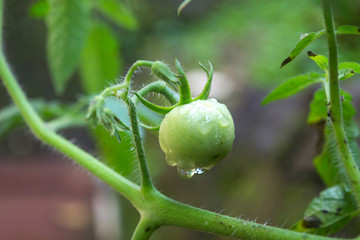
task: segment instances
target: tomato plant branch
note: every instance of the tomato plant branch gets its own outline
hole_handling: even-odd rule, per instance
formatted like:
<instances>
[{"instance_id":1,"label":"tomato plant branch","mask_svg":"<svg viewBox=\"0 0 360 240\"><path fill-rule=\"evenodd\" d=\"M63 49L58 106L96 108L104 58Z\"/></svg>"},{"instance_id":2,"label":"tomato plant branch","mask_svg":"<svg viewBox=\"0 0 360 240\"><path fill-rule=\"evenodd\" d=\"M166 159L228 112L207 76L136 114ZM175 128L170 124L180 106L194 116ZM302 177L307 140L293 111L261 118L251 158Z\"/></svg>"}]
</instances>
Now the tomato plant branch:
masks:
<instances>
[{"instance_id":1,"label":"tomato plant branch","mask_svg":"<svg viewBox=\"0 0 360 240\"><path fill-rule=\"evenodd\" d=\"M1 45L0 54L0 76L10 96L18 108L21 114L32 131L41 141L48 144L64 154L105 182L124 195L128 199L133 201L138 195L139 187L114 171L86 152L54 132L50 130L36 112L20 87L5 58L3 51L3 47ZM2 30L3 16L3 0L0 0L0 26ZM0 34L1 44L2 42L2 31L1 29Z\"/></svg>"},{"instance_id":2,"label":"tomato plant branch","mask_svg":"<svg viewBox=\"0 0 360 240\"><path fill-rule=\"evenodd\" d=\"M359 207L360 207L360 172L358 166L356 165L354 157L349 147L344 128L342 105L340 94L340 85L338 75L337 42L333 18L332 5L332 0L323 0L323 10L328 42L329 56L329 82L330 98L329 115L336 139L338 149L339 149L341 160L354 191L355 196Z\"/></svg>"},{"instance_id":3,"label":"tomato plant branch","mask_svg":"<svg viewBox=\"0 0 360 240\"><path fill-rule=\"evenodd\" d=\"M62 137L49 129L46 125L40 118L31 105L23 92L19 86L4 57L2 50L0 53L0 75L6 88L15 104L16 104L29 127L38 138L63 153L70 158L113 187L126 197L131 200L135 198L139 189L139 187L114 171L89 154Z\"/></svg>"},{"instance_id":4,"label":"tomato plant branch","mask_svg":"<svg viewBox=\"0 0 360 240\"><path fill-rule=\"evenodd\" d=\"M141 214L143 216L151 220L151 224L147 227L150 227L149 231L160 226L173 226L182 227L215 234L232 237L237 239L268 240L301 240L305 239L310 240L340 240L340 238L334 238L303 233L293 231L244 220L237 218L231 217L217 213L194 207L178 202L169 198L154 190L155 191L150 191L143 195L143 200L139 201L134 204ZM140 239L148 239L146 238L137 238Z\"/></svg>"}]
</instances>

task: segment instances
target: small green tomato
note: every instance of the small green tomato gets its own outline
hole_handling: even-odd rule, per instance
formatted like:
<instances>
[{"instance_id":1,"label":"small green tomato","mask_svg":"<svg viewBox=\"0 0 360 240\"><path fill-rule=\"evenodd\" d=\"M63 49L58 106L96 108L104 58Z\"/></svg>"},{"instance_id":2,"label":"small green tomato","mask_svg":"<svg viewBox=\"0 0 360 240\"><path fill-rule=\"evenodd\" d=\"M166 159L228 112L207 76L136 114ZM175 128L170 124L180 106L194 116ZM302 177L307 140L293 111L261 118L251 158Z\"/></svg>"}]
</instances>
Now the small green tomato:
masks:
<instances>
[{"instance_id":1,"label":"small green tomato","mask_svg":"<svg viewBox=\"0 0 360 240\"><path fill-rule=\"evenodd\" d=\"M227 155L232 148L235 135L234 132L234 125L232 117L226 106L218 102L214 99L208 100L199 100L177 107L169 112L165 117L160 125L159 138L161 148L166 156L167 163L172 166L177 165L179 175L185 178L189 178L196 174L200 174L209 169Z\"/></svg>"}]
</instances>

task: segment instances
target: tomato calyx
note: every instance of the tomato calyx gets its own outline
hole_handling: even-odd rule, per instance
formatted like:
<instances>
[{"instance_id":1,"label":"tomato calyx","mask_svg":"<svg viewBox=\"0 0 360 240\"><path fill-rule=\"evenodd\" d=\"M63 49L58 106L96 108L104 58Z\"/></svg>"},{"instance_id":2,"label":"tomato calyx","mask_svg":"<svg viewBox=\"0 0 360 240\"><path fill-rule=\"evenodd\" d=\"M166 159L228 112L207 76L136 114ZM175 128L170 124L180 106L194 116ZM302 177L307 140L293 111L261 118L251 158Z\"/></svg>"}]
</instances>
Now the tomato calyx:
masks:
<instances>
[{"instance_id":1,"label":"tomato calyx","mask_svg":"<svg viewBox=\"0 0 360 240\"><path fill-rule=\"evenodd\" d=\"M209 97L213 76L213 67L209 61L209 70L203 64L199 63L200 67L206 72L207 76L207 82L203 90L200 95L195 98L191 98L191 93L189 83L184 71L180 64L180 62L176 59L175 61L176 67L178 71L178 75L175 76L180 80L176 82L179 86L179 91L180 97L179 101L175 104L169 107L160 106L153 103L147 100L138 93L134 91L134 95L140 100L140 102L153 111L164 115L168 113L175 108L182 105L198 100L205 100ZM158 69L153 67L152 70L154 72L158 72ZM172 77L169 82L175 83ZM157 74L157 76L164 76L161 74ZM164 66L158 65L162 68Z\"/></svg>"}]
</instances>

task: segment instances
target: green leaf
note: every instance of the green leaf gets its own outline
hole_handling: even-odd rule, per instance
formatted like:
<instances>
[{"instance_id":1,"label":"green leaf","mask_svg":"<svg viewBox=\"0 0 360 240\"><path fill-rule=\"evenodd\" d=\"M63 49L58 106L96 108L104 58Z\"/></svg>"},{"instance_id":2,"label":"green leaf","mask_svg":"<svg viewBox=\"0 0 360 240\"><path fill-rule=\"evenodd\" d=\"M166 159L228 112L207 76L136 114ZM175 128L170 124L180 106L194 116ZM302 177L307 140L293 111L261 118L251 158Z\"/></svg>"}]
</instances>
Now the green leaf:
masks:
<instances>
[{"instance_id":1,"label":"green leaf","mask_svg":"<svg viewBox=\"0 0 360 240\"><path fill-rule=\"evenodd\" d=\"M43 119L47 121L55 118L59 118L65 116L73 117L79 118L79 116L83 118L85 115L85 111L83 112L78 108L78 104L70 104L68 105L62 104L56 101L47 102L41 99L31 99L30 103L41 117ZM16 105L12 104L0 110L0 137L5 135L6 133L10 131L15 127L19 125L23 125L24 123L23 119ZM80 103L81 99L79 101Z\"/></svg>"},{"instance_id":2,"label":"green leaf","mask_svg":"<svg viewBox=\"0 0 360 240\"><path fill-rule=\"evenodd\" d=\"M135 153L132 149L134 149L134 145L131 132L129 131L123 131L119 133L121 138L121 142L118 141L117 138L112 137L106 132L102 129L96 128L95 130L96 142L100 150L102 156L105 160L108 165L116 171L126 177L132 180L138 181L140 177L136 174L132 175L136 170L137 165L134 163L136 158ZM128 109L125 103L121 100L114 97L109 97L105 99L105 106L103 107L110 109L113 114L125 124L129 126L130 124L130 119L128 113ZM142 138L145 138L145 133L142 128L140 132Z\"/></svg>"},{"instance_id":3,"label":"green leaf","mask_svg":"<svg viewBox=\"0 0 360 240\"><path fill-rule=\"evenodd\" d=\"M30 6L29 13L30 17L37 19L41 19L45 18L49 11L49 4L47 0L39 0L35 2Z\"/></svg>"},{"instance_id":4,"label":"green leaf","mask_svg":"<svg viewBox=\"0 0 360 240\"><path fill-rule=\"evenodd\" d=\"M360 33L360 28L356 26L350 25L341 25L343 26L339 26L336 30L336 33L339 34L352 34L359 35Z\"/></svg>"},{"instance_id":5,"label":"green leaf","mask_svg":"<svg viewBox=\"0 0 360 240\"><path fill-rule=\"evenodd\" d=\"M314 94L314 98L310 105L310 112L308 118L308 123L317 126L319 130L323 131L323 138L323 142L319 142L322 146L322 151L314 160L314 164L321 178L327 186L332 186L338 184L345 184L348 188L350 184L347 179L345 171L341 166L340 157L336 144L336 140L331 126L327 124L328 118L327 114L328 112L325 91L321 89ZM353 119L356 113L356 111L352 103L352 96L348 93L344 91L341 91L343 102L342 106L343 110L343 116L348 143L354 155L358 158L359 150L355 139L360 134L357 126ZM359 164L358 159L357 160L357 164Z\"/></svg>"},{"instance_id":6,"label":"green leaf","mask_svg":"<svg viewBox=\"0 0 360 240\"><path fill-rule=\"evenodd\" d=\"M48 37L47 42L47 47L48 59L50 70L57 94L62 94L68 81L74 72L79 61L82 50L86 40L89 22L89 8L88 1L82 0L72 1L74 0L49 0L49 12L47 16Z\"/></svg>"},{"instance_id":7,"label":"green leaf","mask_svg":"<svg viewBox=\"0 0 360 240\"><path fill-rule=\"evenodd\" d=\"M327 120L327 105L325 91L324 89L319 89L314 93L314 97L310 104L310 111L308 117L308 124L313 125L323 122ZM343 107L343 117L345 121L353 120L351 119L356 115L356 110L352 104L352 98L351 94L342 90L341 93L343 100L342 109Z\"/></svg>"},{"instance_id":8,"label":"green leaf","mask_svg":"<svg viewBox=\"0 0 360 240\"><path fill-rule=\"evenodd\" d=\"M360 72L360 64L355 62L343 62L339 64L339 70L344 69L352 69L355 73L359 74Z\"/></svg>"},{"instance_id":9,"label":"green leaf","mask_svg":"<svg viewBox=\"0 0 360 240\"><path fill-rule=\"evenodd\" d=\"M111 31L106 25L99 23L95 23L92 27L83 52L81 57L80 68L80 73L83 87L86 93L95 93L99 92L105 88L109 82L114 82L117 77L118 77L123 64L119 56L120 51L118 42Z\"/></svg>"},{"instance_id":10,"label":"green leaf","mask_svg":"<svg viewBox=\"0 0 360 240\"><path fill-rule=\"evenodd\" d=\"M295 46L292 50L287 58L282 62L281 67L285 66L287 64L295 59L306 47L326 32L323 30L319 30L321 31L303 34L302 34L299 41L297 42Z\"/></svg>"},{"instance_id":11,"label":"green leaf","mask_svg":"<svg viewBox=\"0 0 360 240\"><path fill-rule=\"evenodd\" d=\"M135 164L136 157L135 153L131 150L134 146L130 132L123 132L121 135L121 142L118 142L116 138L111 137L102 127L97 127L93 132L94 138L100 153L101 159L104 159L107 165L117 172L123 176L135 181L139 182L139 176L135 174L137 165Z\"/></svg>"},{"instance_id":12,"label":"green leaf","mask_svg":"<svg viewBox=\"0 0 360 240\"><path fill-rule=\"evenodd\" d=\"M192 0L184 0L180 5L178 8L177 14L180 15L182 11Z\"/></svg>"},{"instance_id":13,"label":"green leaf","mask_svg":"<svg viewBox=\"0 0 360 240\"><path fill-rule=\"evenodd\" d=\"M291 78L287 80L267 95L267 97L263 100L262 104L264 105L269 103L270 102L282 99L287 98L295 94L301 90L307 87L316 83L320 83L323 81L323 77L319 74L314 72L312 73L308 73L304 75L299 75Z\"/></svg>"},{"instance_id":14,"label":"green leaf","mask_svg":"<svg viewBox=\"0 0 360 240\"><path fill-rule=\"evenodd\" d=\"M164 114L164 115L171 111L171 110L175 108L175 106L166 107L157 105L147 100L141 96L136 92L133 93L137 96L141 103L151 110L155 112L160 114Z\"/></svg>"},{"instance_id":15,"label":"green leaf","mask_svg":"<svg viewBox=\"0 0 360 240\"><path fill-rule=\"evenodd\" d=\"M213 67L211 63L209 61L209 64L210 70L209 70L203 65L199 62L199 63L201 67L205 72L207 76L207 81L205 86L201 93L197 96L194 100L198 99L205 100L208 98L211 90L211 86L213 78Z\"/></svg>"},{"instance_id":16,"label":"green leaf","mask_svg":"<svg viewBox=\"0 0 360 240\"><path fill-rule=\"evenodd\" d=\"M325 122L327 118L327 100L325 92L325 90L321 88L314 93L314 95L313 99L310 104L310 110L307 121L309 125L314 125L323 122Z\"/></svg>"},{"instance_id":17,"label":"green leaf","mask_svg":"<svg viewBox=\"0 0 360 240\"><path fill-rule=\"evenodd\" d=\"M159 114L151 110L143 105L144 104L139 103L137 107L138 115L140 120L142 121L139 123L148 126L159 126L161 123L164 117L164 115Z\"/></svg>"},{"instance_id":18,"label":"green leaf","mask_svg":"<svg viewBox=\"0 0 360 240\"><path fill-rule=\"evenodd\" d=\"M340 155L336 145L336 140L332 130L331 126L324 126L324 136L323 151L314 160L314 164L317 171L319 175L327 186L332 186L338 184L344 184L349 189L351 189L351 185L349 181L346 173L342 166ZM356 159L356 163L359 167L359 149L355 138L357 138L359 134L359 130L355 122L347 120L349 121L345 121L345 125L347 136L347 141L349 145L352 152Z\"/></svg>"},{"instance_id":19,"label":"green leaf","mask_svg":"<svg viewBox=\"0 0 360 240\"><path fill-rule=\"evenodd\" d=\"M122 1L108 0L100 0L98 3L97 8L101 13L120 27L122 27L129 30L134 30L138 29L138 23L135 17L131 11L125 5Z\"/></svg>"},{"instance_id":20,"label":"green leaf","mask_svg":"<svg viewBox=\"0 0 360 240\"><path fill-rule=\"evenodd\" d=\"M304 34L301 35L300 39L292 50L287 58L282 62L281 67L285 66L287 64L295 59L306 47L325 33L325 30L321 30L317 32L308 33ZM339 26L336 31L337 34L354 34L359 35L360 31L359 27L355 26L347 25L342 25L344 26Z\"/></svg>"},{"instance_id":21,"label":"green leaf","mask_svg":"<svg viewBox=\"0 0 360 240\"><path fill-rule=\"evenodd\" d=\"M343 69L339 69L339 80L344 80L349 78L353 76L355 73L353 69L345 68L341 68Z\"/></svg>"},{"instance_id":22,"label":"green leaf","mask_svg":"<svg viewBox=\"0 0 360 240\"><path fill-rule=\"evenodd\" d=\"M319 235L328 235L336 232L344 227L358 212L357 208L356 203L353 199L350 192L346 191L345 187L341 185L337 185L321 192L319 197L314 198L305 211L304 215L303 220L296 224L296 226L292 229L301 232L315 233Z\"/></svg>"},{"instance_id":23,"label":"green leaf","mask_svg":"<svg viewBox=\"0 0 360 240\"><path fill-rule=\"evenodd\" d=\"M346 174L342 168L339 151L336 146L336 140L332 130L331 126L325 125L323 129L324 133L324 137L323 148L322 152L314 158L313 162L317 171L319 175L323 181L327 186L333 186L337 184L341 184L343 183L348 186L350 186Z\"/></svg>"},{"instance_id":24,"label":"green leaf","mask_svg":"<svg viewBox=\"0 0 360 240\"><path fill-rule=\"evenodd\" d=\"M325 56L316 54L310 51L307 52L309 58L313 60L320 68L321 69L326 72L328 72L328 60Z\"/></svg>"}]
</instances>

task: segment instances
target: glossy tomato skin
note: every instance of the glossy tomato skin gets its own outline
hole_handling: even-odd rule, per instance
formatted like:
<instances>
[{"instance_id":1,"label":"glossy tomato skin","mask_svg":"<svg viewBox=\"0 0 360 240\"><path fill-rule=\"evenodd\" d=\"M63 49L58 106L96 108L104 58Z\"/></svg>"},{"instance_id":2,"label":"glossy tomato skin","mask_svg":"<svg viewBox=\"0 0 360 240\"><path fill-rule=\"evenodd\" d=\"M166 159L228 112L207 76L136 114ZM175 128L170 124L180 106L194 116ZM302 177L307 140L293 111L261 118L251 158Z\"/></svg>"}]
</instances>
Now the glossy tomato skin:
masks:
<instances>
[{"instance_id":1,"label":"glossy tomato skin","mask_svg":"<svg viewBox=\"0 0 360 240\"><path fill-rule=\"evenodd\" d=\"M213 99L207 100L198 100L175 108L166 115L160 126L159 139L161 148L165 154L168 164L172 166L177 166L182 169L203 169L208 170L216 163L226 156L232 148L235 135L234 132L234 125L232 117L226 106Z\"/></svg>"}]
</instances>

